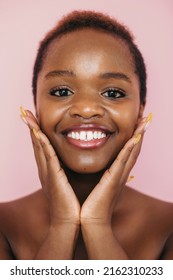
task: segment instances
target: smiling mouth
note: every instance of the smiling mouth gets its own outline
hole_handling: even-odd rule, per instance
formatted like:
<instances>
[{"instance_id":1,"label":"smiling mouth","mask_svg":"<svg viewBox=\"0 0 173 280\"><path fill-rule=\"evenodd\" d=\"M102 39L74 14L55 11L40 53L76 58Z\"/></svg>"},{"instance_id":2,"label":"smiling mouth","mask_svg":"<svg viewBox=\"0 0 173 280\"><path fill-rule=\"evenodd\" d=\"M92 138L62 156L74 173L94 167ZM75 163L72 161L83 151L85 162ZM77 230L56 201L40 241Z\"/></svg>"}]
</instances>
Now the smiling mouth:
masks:
<instances>
[{"instance_id":1,"label":"smiling mouth","mask_svg":"<svg viewBox=\"0 0 173 280\"><path fill-rule=\"evenodd\" d=\"M75 146L79 148L86 149L92 149L103 146L107 141L111 134L106 131L100 130L93 130L89 129L91 130L74 130L70 131L65 134L64 135L68 143Z\"/></svg>"},{"instance_id":2,"label":"smiling mouth","mask_svg":"<svg viewBox=\"0 0 173 280\"><path fill-rule=\"evenodd\" d=\"M78 140L82 141L86 141L88 142L93 140L105 138L106 137L106 133L101 131L74 131L67 133L67 137Z\"/></svg>"}]
</instances>

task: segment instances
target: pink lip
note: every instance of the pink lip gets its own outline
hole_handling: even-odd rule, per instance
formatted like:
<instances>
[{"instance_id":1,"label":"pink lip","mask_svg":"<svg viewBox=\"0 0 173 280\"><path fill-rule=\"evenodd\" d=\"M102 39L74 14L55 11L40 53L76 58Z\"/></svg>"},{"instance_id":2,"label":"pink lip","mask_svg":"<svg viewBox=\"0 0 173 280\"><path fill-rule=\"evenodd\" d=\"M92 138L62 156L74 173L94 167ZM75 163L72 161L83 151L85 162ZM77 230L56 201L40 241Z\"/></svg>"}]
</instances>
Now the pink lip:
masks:
<instances>
[{"instance_id":1,"label":"pink lip","mask_svg":"<svg viewBox=\"0 0 173 280\"><path fill-rule=\"evenodd\" d=\"M70 144L78 148L83 149L92 149L97 148L102 146L106 143L110 136L113 132L111 131L106 127L101 125L95 124L83 124L79 125L74 125L69 127L62 131L62 133L65 137L66 141ZM88 141L81 140L72 138L71 137L67 137L67 134L72 131L77 131L79 132L83 130L88 131L101 131L105 133L106 135L106 137L99 139L95 139Z\"/></svg>"},{"instance_id":2,"label":"pink lip","mask_svg":"<svg viewBox=\"0 0 173 280\"><path fill-rule=\"evenodd\" d=\"M84 124L80 125L76 125L69 127L62 131L62 134L66 134L72 131L90 130L95 130L105 132L106 134L110 134L112 133L107 127L98 125L96 124Z\"/></svg>"},{"instance_id":3,"label":"pink lip","mask_svg":"<svg viewBox=\"0 0 173 280\"><path fill-rule=\"evenodd\" d=\"M67 137L66 138L67 142L75 146L76 147L83 149L92 149L100 147L104 145L107 141L110 135L110 134L105 137L100 139L95 139L88 141L74 139L70 137L65 136Z\"/></svg>"}]
</instances>

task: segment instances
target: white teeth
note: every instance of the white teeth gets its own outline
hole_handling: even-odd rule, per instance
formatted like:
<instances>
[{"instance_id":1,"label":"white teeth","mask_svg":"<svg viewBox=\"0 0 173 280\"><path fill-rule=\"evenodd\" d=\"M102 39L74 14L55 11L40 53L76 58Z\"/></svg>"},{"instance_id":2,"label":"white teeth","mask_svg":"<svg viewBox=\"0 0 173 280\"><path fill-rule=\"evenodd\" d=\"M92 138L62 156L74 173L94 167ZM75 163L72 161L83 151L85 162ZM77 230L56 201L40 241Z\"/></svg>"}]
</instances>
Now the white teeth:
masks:
<instances>
[{"instance_id":1,"label":"white teeth","mask_svg":"<svg viewBox=\"0 0 173 280\"><path fill-rule=\"evenodd\" d=\"M86 132L85 131L81 131L79 134L80 140L85 140L86 138Z\"/></svg>"},{"instance_id":2,"label":"white teeth","mask_svg":"<svg viewBox=\"0 0 173 280\"><path fill-rule=\"evenodd\" d=\"M96 139L100 139L106 137L106 133L99 131L80 131L76 132L72 131L67 134L67 138L68 137L78 140L89 141Z\"/></svg>"},{"instance_id":3,"label":"white teeth","mask_svg":"<svg viewBox=\"0 0 173 280\"><path fill-rule=\"evenodd\" d=\"M77 138L75 136L75 132L72 132L72 133L71 137L73 138Z\"/></svg>"},{"instance_id":4,"label":"white teeth","mask_svg":"<svg viewBox=\"0 0 173 280\"><path fill-rule=\"evenodd\" d=\"M93 134L95 135L93 135L94 139L97 139L98 135L98 132L96 130Z\"/></svg>"},{"instance_id":5,"label":"white teeth","mask_svg":"<svg viewBox=\"0 0 173 280\"><path fill-rule=\"evenodd\" d=\"M101 138L102 132L99 131L98 133L98 137L99 139L102 138L102 136Z\"/></svg>"},{"instance_id":6,"label":"white teeth","mask_svg":"<svg viewBox=\"0 0 173 280\"><path fill-rule=\"evenodd\" d=\"M80 134L77 132L75 133L77 141L79 138L80 140Z\"/></svg>"},{"instance_id":7,"label":"white teeth","mask_svg":"<svg viewBox=\"0 0 173 280\"><path fill-rule=\"evenodd\" d=\"M93 139L94 137L93 132L89 131L87 133L87 139L88 141Z\"/></svg>"}]
</instances>

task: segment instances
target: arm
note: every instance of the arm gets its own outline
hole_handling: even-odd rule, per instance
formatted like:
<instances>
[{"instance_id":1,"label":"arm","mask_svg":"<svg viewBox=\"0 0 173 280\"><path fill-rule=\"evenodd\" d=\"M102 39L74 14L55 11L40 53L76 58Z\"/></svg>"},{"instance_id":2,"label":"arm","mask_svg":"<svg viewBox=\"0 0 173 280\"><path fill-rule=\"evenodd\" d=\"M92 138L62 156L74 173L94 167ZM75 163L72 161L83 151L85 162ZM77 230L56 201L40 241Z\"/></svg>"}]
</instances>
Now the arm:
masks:
<instances>
[{"instance_id":1,"label":"arm","mask_svg":"<svg viewBox=\"0 0 173 280\"><path fill-rule=\"evenodd\" d=\"M83 224L82 227L82 232L84 240L86 246L89 259L100 260L107 260L105 259L113 260L117 259L119 260L124 259L122 260L127 260L129 259L126 253L119 242L118 241L115 237L112 230L111 225L107 224L99 224L95 223L91 224L90 223L88 224Z\"/></svg>"},{"instance_id":2,"label":"arm","mask_svg":"<svg viewBox=\"0 0 173 280\"><path fill-rule=\"evenodd\" d=\"M73 258L74 251L77 238L78 237L79 229L78 225L72 224L71 223L67 224L62 223L55 226L50 226L47 236L41 246L36 255L34 259L50 260L54 259L59 260L69 260Z\"/></svg>"},{"instance_id":3,"label":"arm","mask_svg":"<svg viewBox=\"0 0 173 280\"><path fill-rule=\"evenodd\" d=\"M47 137L40 129L37 121L30 111L27 111L25 118L29 126L33 145L34 152L38 169L39 176L42 187L44 192L47 197L49 205L50 220L50 224L47 236L35 256L35 259L70 259L73 257L73 253L75 246L77 237L79 232L80 208L79 203L71 187L63 170L60 165L59 161L55 152Z\"/></svg>"},{"instance_id":4,"label":"arm","mask_svg":"<svg viewBox=\"0 0 173 280\"><path fill-rule=\"evenodd\" d=\"M139 135L143 136L146 123L146 118L144 118L141 123L136 130L132 138L128 141L115 160L109 169L105 173L98 184L94 189L87 199L82 207L81 212L81 223L83 236L84 240L88 253L90 259L129 259L124 249L121 245L116 238L116 233L113 233L111 222L114 209L120 193L122 190L128 178L130 172L135 163L140 152L142 142Z\"/></svg>"}]
</instances>

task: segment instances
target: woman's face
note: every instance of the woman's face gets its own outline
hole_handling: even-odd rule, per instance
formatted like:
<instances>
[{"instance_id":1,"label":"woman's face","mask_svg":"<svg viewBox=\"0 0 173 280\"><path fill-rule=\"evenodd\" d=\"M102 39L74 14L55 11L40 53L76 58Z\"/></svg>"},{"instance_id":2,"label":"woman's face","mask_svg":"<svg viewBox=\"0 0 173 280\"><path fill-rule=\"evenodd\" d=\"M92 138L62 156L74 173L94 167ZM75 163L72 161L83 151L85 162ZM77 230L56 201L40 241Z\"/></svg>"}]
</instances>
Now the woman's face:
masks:
<instances>
[{"instance_id":1,"label":"woman's face","mask_svg":"<svg viewBox=\"0 0 173 280\"><path fill-rule=\"evenodd\" d=\"M84 29L67 34L53 42L50 47L44 62L43 68L39 74L37 86L37 99L36 112L42 130L47 135L55 150L59 158L64 164L68 168L78 173L95 173L103 170L111 164L128 139L131 137L138 122L142 115L143 107L140 103L139 86L139 81L135 71L133 60L129 50L125 43L119 39L103 32L90 29Z\"/></svg>"}]
</instances>

